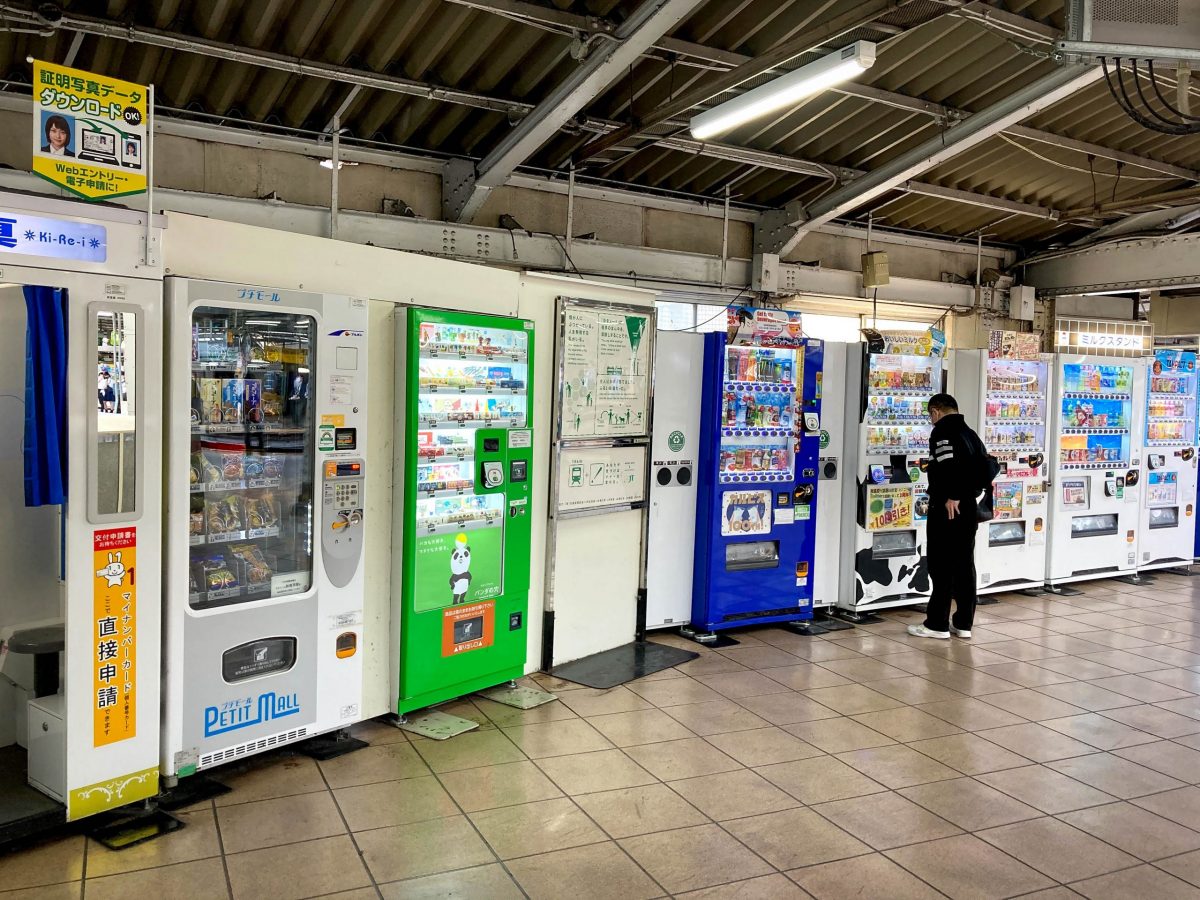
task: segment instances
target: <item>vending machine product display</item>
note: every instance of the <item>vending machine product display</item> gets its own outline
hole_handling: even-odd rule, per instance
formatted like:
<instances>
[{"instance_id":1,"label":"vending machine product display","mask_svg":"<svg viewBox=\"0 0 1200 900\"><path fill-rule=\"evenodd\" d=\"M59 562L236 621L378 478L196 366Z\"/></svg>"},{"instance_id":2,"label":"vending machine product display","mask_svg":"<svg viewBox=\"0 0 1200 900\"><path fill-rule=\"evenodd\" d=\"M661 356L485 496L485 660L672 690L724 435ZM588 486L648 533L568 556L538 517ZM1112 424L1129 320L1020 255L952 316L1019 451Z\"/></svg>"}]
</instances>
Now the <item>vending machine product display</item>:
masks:
<instances>
[{"instance_id":1,"label":"vending machine product display","mask_svg":"<svg viewBox=\"0 0 1200 900\"><path fill-rule=\"evenodd\" d=\"M854 577L841 579L839 607L850 620L872 610L915 603L928 596L931 589L927 563L926 526L928 502L926 470L931 426L928 416L928 398L943 389L945 337L939 330L931 329L925 332L870 333L866 342L851 349L847 369L846 447L857 446L857 468L853 478L846 477L843 489L842 528L842 555L853 554Z\"/></svg>"},{"instance_id":2,"label":"vending machine product display","mask_svg":"<svg viewBox=\"0 0 1200 900\"><path fill-rule=\"evenodd\" d=\"M1138 569L1144 570L1191 564L1195 538L1195 509L1197 486L1197 391L1196 354L1194 350L1158 349L1151 360L1147 381L1145 426L1143 430L1143 496L1139 526Z\"/></svg>"},{"instance_id":3,"label":"vending machine product display","mask_svg":"<svg viewBox=\"0 0 1200 900\"><path fill-rule=\"evenodd\" d=\"M398 320L398 386L407 395L407 409L398 421L397 448L403 471L403 500L393 534L402 534L403 560L400 591L400 650L397 710L401 714L520 677L526 660L531 527L533 330L531 321L413 309Z\"/></svg>"},{"instance_id":4,"label":"vending machine product display","mask_svg":"<svg viewBox=\"0 0 1200 900\"><path fill-rule=\"evenodd\" d=\"M811 619L816 528L817 462L820 426L822 342L797 338L771 346L730 344L724 332L705 336L692 627L702 640L718 630L750 624Z\"/></svg>"},{"instance_id":5,"label":"vending machine product display","mask_svg":"<svg viewBox=\"0 0 1200 900\"><path fill-rule=\"evenodd\" d=\"M366 405L366 302L347 297L173 278L168 283L169 302L167 535L165 773L182 775L273 746L307 738L348 725L361 717L362 667L364 502Z\"/></svg>"},{"instance_id":6,"label":"vending machine product display","mask_svg":"<svg viewBox=\"0 0 1200 900\"><path fill-rule=\"evenodd\" d=\"M950 389L969 425L976 430L990 453L1002 466L993 484L994 519L980 526L976 540L976 565L979 593L1038 588L1044 583L1048 525L1048 507L1045 488L1046 470L1045 448L1049 381L1049 357L1040 356L1036 339L1023 359L1012 353L1002 357L997 350L954 350Z\"/></svg>"},{"instance_id":7,"label":"vending machine product display","mask_svg":"<svg viewBox=\"0 0 1200 900\"><path fill-rule=\"evenodd\" d=\"M1060 354L1056 358L1051 414L1050 464L1055 467L1051 485L1050 535L1045 580L1051 587L1069 582L1133 572L1136 567L1141 470L1139 430L1146 369L1142 359L1097 357Z\"/></svg>"}]
</instances>

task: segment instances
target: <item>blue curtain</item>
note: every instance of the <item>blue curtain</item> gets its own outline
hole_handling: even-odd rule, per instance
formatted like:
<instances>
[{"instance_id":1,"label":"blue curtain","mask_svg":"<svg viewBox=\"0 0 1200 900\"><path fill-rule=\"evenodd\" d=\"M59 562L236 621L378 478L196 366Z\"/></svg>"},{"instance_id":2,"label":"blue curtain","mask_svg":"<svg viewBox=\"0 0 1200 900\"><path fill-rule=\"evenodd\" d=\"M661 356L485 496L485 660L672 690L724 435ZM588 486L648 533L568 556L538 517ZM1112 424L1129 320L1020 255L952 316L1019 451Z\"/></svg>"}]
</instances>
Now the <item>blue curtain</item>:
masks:
<instances>
[{"instance_id":1,"label":"blue curtain","mask_svg":"<svg viewBox=\"0 0 1200 900\"><path fill-rule=\"evenodd\" d=\"M66 503L68 466L66 420L67 414L67 290L39 286L23 286L27 311L24 453L25 506L53 505Z\"/></svg>"}]
</instances>

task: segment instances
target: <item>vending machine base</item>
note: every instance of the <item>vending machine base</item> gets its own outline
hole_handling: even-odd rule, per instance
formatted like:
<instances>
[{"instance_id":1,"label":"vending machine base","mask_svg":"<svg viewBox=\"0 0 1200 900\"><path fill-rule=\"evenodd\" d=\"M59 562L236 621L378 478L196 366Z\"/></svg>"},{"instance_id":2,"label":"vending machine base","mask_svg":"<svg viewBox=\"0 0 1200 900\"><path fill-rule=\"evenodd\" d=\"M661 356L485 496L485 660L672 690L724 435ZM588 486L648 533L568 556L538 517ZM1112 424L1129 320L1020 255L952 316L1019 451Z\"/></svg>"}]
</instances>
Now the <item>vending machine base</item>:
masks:
<instances>
[{"instance_id":1,"label":"vending machine base","mask_svg":"<svg viewBox=\"0 0 1200 900\"><path fill-rule=\"evenodd\" d=\"M343 729L318 736L302 743L295 748L297 753L319 761L327 761L370 746L368 742L350 736L349 732Z\"/></svg>"},{"instance_id":2,"label":"vending machine base","mask_svg":"<svg viewBox=\"0 0 1200 900\"><path fill-rule=\"evenodd\" d=\"M477 722L432 709L428 709L409 715L400 715L396 726L404 731L434 740L442 741L470 731L479 727Z\"/></svg>"}]
</instances>

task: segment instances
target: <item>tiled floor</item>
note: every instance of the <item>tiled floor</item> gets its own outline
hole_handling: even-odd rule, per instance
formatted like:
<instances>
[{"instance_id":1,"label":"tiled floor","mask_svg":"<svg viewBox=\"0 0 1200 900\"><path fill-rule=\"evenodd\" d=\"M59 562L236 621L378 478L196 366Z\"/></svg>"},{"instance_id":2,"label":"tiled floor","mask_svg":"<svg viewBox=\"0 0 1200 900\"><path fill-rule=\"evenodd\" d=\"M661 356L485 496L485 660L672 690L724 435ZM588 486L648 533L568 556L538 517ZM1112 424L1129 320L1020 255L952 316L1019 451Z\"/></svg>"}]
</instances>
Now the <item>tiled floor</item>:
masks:
<instances>
[{"instance_id":1,"label":"tiled floor","mask_svg":"<svg viewBox=\"0 0 1200 900\"><path fill-rule=\"evenodd\" d=\"M234 792L184 813L188 829L118 854L76 837L0 858L0 898L230 897L278 900L333 895L351 898L773 898L1069 898L1200 898L1200 581L1163 575L1151 587L1092 582L1078 598L1012 597L980 610L973 640L941 642L908 637L914 612L889 613L886 622L810 639L767 627L738 634L741 644L606 693L535 675L560 701L524 713L478 698L449 708L481 723L479 730L442 743L413 738L383 723L361 727L372 747L324 764L284 752L220 771Z\"/></svg>"}]
</instances>

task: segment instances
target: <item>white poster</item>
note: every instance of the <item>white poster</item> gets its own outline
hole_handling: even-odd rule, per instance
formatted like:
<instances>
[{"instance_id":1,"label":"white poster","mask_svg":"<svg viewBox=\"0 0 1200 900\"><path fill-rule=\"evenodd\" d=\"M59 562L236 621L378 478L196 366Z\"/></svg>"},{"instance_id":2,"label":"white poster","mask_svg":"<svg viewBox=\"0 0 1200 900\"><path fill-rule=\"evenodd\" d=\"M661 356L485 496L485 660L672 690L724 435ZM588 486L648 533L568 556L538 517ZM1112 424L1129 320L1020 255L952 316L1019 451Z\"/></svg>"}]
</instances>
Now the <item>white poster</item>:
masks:
<instances>
[{"instance_id":1,"label":"white poster","mask_svg":"<svg viewBox=\"0 0 1200 900\"><path fill-rule=\"evenodd\" d=\"M642 436L648 433L649 378L651 373L649 335L651 325L650 314L619 310L597 309L568 302L563 305L561 435L563 439Z\"/></svg>"},{"instance_id":2,"label":"white poster","mask_svg":"<svg viewBox=\"0 0 1200 900\"><path fill-rule=\"evenodd\" d=\"M768 490L729 490L722 494L721 536L740 536L769 534L772 527L772 492Z\"/></svg>"},{"instance_id":3,"label":"white poster","mask_svg":"<svg viewBox=\"0 0 1200 900\"><path fill-rule=\"evenodd\" d=\"M561 451L560 459L557 504L558 511L574 511L624 505L644 500L646 495L645 475L647 448L643 446L627 447L593 447Z\"/></svg>"}]
</instances>

